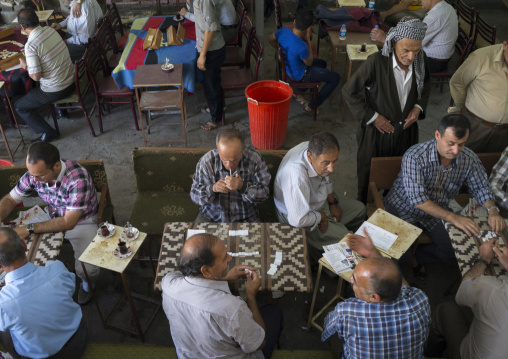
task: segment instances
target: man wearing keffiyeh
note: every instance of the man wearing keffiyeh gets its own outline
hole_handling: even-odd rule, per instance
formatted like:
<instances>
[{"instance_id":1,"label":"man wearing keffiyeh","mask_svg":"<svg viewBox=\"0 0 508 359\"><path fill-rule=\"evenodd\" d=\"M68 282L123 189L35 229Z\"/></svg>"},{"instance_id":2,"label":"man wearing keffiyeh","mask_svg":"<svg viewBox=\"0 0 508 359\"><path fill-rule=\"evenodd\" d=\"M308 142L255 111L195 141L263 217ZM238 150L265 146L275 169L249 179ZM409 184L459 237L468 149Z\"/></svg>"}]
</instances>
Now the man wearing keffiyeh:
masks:
<instances>
[{"instance_id":1,"label":"man wearing keffiyeh","mask_svg":"<svg viewBox=\"0 0 508 359\"><path fill-rule=\"evenodd\" d=\"M366 203L371 161L371 157L396 156L402 156L407 149L418 142L418 127L416 120L425 118L425 110L430 92L430 80L426 57L421 48L427 25L417 18L405 17L395 27L390 29L386 36L386 40L382 51L369 56L357 71L344 86L342 92L352 114L361 123L357 132L358 150L357 155L358 199Z\"/></svg>"}]
</instances>

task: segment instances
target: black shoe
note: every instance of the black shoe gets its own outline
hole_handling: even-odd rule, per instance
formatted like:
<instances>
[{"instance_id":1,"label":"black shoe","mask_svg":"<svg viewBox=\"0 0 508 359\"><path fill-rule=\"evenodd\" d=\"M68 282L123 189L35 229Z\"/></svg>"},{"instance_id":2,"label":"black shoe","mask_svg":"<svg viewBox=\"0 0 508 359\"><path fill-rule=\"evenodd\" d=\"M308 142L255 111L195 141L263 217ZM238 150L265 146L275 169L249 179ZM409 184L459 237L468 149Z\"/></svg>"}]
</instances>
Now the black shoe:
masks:
<instances>
[{"instance_id":1,"label":"black shoe","mask_svg":"<svg viewBox=\"0 0 508 359\"><path fill-rule=\"evenodd\" d=\"M50 142L59 138L59 134L55 131L55 132L48 133L44 133L39 137L35 139L31 140L31 143L42 142Z\"/></svg>"},{"instance_id":2,"label":"black shoe","mask_svg":"<svg viewBox=\"0 0 508 359\"><path fill-rule=\"evenodd\" d=\"M69 119L68 114L66 109L55 109L56 116L57 120L59 120L64 118Z\"/></svg>"}]
</instances>

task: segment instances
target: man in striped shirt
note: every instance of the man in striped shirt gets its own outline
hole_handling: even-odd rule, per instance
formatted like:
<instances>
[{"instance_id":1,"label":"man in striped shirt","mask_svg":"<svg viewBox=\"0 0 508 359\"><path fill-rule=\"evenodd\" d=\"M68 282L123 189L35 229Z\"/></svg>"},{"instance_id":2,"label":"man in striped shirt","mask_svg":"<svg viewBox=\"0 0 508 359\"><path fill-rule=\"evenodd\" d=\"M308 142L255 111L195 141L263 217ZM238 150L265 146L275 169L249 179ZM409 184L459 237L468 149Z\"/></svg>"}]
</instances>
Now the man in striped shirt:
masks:
<instances>
[{"instance_id":1,"label":"man in striped shirt","mask_svg":"<svg viewBox=\"0 0 508 359\"><path fill-rule=\"evenodd\" d=\"M59 137L57 131L50 126L38 112L40 107L64 98L70 94L75 87L74 80L74 67L71 61L68 49L60 36L55 30L48 26L44 27L39 26L39 19L33 9L23 9L18 14L18 21L22 28L28 35L28 39L25 45L25 53L26 59L20 58L21 67L27 70L32 79L40 82L40 86L33 89L15 103L15 108L18 114L33 131L42 135L31 142L51 142Z\"/></svg>"},{"instance_id":2,"label":"man in striped shirt","mask_svg":"<svg viewBox=\"0 0 508 359\"><path fill-rule=\"evenodd\" d=\"M380 13L382 21L384 21L387 25L394 26L403 18L407 16L416 17L414 18L423 19L427 11L422 7L422 0L400 0L397 5L395 5L389 9Z\"/></svg>"}]
</instances>

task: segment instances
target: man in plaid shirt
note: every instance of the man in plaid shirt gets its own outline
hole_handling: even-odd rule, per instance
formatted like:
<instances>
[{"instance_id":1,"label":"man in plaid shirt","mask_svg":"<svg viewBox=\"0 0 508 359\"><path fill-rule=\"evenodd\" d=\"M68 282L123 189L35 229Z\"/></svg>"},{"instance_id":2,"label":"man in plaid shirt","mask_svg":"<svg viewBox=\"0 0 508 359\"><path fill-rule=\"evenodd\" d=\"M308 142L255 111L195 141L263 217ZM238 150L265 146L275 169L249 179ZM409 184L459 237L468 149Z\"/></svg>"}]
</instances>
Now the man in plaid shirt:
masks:
<instances>
[{"instance_id":1,"label":"man in plaid shirt","mask_svg":"<svg viewBox=\"0 0 508 359\"><path fill-rule=\"evenodd\" d=\"M489 179L491 186L493 192L497 203L504 208L508 210L508 147L506 147L501 156L499 160L493 168L491 175Z\"/></svg>"},{"instance_id":2,"label":"man in plaid shirt","mask_svg":"<svg viewBox=\"0 0 508 359\"><path fill-rule=\"evenodd\" d=\"M352 234L348 235L348 243L350 248L367 258L356 266L350 279L356 298L350 298L337 304L336 308L326 317L322 337L323 342L335 333L344 341L342 358L369 359L385 358L396 359L423 359L423 346L428 336L431 319L431 311L427 296L417 288L409 287L396 263L390 259L382 257L365 232L365 237Z\"/></svg>"},{"instance_id":3,"label":"man in plaid shirt","mask_svg":"<svg viewBox=\"0 0 508 359\"><path fill-rule=\"evenodd\" d=\"M259 215L257 206L269 197L269 185L271 176L264 160L256 150L245 147L242 133L237 130L221 130L216 137L217 149L209 151L198 162L194 176L190 194L193 202L201 206L196 222L259 222Z\"/></svg>"},{"instance_id":4,"label":"man in plaid shirt","mask_svg":"<svg viewBox=\"0 0 508 359\"><path fill-rule=\"evenodd\" d=\"M83 280L78 296L78 304L86 304L93 298L78 258L88 246L97 233L98 228L97 221L98 200L92 178L85 169L75 162L60 159L60 153L56 147L46 142L36 142L29 147L26 162L28 171L20 179L15 188L0 201L0 219L2 220L9 215L16 205L28 197L35 191L44 202L48 203L48 213L52 219L44 222L29 224L15 229L22 240L35 233L65 232L65 238L69 240L74 250L76 274ZM86 265L86 269L93 286L99 274L99 268L91 265Z\"/></svg>"}]
</instances>

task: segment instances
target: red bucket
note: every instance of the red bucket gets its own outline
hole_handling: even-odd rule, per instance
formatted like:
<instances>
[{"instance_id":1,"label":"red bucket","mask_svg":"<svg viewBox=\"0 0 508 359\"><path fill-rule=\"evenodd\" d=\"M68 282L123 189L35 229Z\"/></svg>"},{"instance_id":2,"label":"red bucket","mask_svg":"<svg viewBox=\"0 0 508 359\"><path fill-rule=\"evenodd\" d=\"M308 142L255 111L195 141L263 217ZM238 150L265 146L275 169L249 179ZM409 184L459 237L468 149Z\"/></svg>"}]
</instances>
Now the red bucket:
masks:
<instances>
[{"instance_id":1,"label":"red bucket","mask_svg":"<svg viewBox=\"0 0 508 359\"><path fill-rule=\"evenodd\" d=\"M252 144L259 149L280 149L284 144L287 127L290 103L293 92L291 88L286 84L282 82L272 81L266 80L253 83L246 88L245 93L248 103L249 117L251 137Z\"/></svg>"},{"instance_id":2,"label":"red bucket","mask_svg":"<svg viewBox=\"0 0 508 359\"><path fill-rule=\"evenodd\" d=\"M4 159L0 159L0 167L4 167L13 166L15 165L13 163L9 161Z\"/></svg>"}]
</instances>

